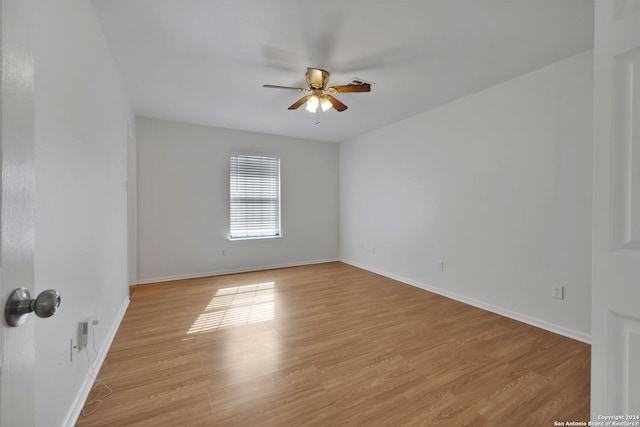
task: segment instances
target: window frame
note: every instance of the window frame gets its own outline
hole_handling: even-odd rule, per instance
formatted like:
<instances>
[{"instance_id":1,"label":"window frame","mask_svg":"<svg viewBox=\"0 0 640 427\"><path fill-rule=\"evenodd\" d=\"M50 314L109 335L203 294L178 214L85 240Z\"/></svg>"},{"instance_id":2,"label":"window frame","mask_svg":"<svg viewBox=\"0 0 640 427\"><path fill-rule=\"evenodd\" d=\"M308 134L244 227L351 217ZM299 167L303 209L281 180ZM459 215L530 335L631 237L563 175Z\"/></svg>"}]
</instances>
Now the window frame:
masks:
<instances>
[{"instance_id":1,"label":"window frame","mask_svg":"<svg viewBox=\"0 0 640 427\"><path fill-rule=\"evenodd\" d=\"M281 167L282 159L280 155L269 153L263 153L240 151L230 152L228 157L229 199L229 226L228 241L233 242L242 241L278 239L283 237L282 228L282 193L281 188L282 172ZM232 168L232 164L234 157L240 156L253 157L260 157L270 159L270 161L277 160L277 221L271 225L276 227L276 232L272 234L260 234L240 233L234 236L233 232L234 212L233 214L234 204L234 200Z\"/></svg>"}]
</instances>

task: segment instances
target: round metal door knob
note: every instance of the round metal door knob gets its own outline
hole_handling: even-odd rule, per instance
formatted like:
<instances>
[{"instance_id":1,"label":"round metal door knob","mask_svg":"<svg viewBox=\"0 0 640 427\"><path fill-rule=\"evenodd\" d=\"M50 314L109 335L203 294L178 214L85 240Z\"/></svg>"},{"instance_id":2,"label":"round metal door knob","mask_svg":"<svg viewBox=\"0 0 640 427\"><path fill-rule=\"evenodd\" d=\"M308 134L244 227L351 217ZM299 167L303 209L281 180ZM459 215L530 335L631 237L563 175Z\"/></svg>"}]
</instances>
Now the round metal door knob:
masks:
<instances>
[{"instance_id":1,"label":"round metal door knob","mask_svg":"<svg viewBox=\"0 0 640 427\"><path fill-rule=\"evenodd\" d=\"M50 317L56 313L61 303L61 298L59 292L52 290L46 290L40 293L36 299L32 299L27 288L17 288L12 293L7 301L5 308L5 320L9 326L18 326L24 323L29 313L34 312L39 317L45 318Z\"/></svg>"}]
</instances>

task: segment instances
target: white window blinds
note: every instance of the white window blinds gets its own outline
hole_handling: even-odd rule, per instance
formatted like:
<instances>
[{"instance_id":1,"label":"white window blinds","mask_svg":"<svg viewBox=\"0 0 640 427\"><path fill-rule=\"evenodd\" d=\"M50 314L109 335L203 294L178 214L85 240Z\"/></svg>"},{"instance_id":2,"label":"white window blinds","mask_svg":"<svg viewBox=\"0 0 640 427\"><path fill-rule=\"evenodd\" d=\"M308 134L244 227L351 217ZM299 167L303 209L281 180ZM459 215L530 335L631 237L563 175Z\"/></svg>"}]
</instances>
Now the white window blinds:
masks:
<instances>
[{"instance_id":1,"label":"white window blinds","mask_svg":"<svg viewBox=\"0 0 640 427\"><path fill-rule=\"evenodd\" d=\"M281 236L280 225L280 158L263 155L241 154L233 153L230 158L230 239L238 239L276 237Z\"/></svg>"}]
</instances>

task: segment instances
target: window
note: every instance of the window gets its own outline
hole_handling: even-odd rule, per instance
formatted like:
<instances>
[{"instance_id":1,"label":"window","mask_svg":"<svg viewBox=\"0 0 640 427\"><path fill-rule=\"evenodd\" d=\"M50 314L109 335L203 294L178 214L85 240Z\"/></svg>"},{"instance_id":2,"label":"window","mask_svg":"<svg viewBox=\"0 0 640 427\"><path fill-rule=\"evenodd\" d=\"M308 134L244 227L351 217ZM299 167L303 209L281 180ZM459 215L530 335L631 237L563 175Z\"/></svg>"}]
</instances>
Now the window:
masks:
<instances>
[{"instance_id":1,"label":"window","mask_svg":"<svg viewBox=\"0 0 640 427\"><path fill-rule=\"evenodd\" d=\"M235 153L230 156L230 239L268 238L279 237L281 233L280 226L280 158L266 155L239 154Z\"/></svg>"}]
</instances>

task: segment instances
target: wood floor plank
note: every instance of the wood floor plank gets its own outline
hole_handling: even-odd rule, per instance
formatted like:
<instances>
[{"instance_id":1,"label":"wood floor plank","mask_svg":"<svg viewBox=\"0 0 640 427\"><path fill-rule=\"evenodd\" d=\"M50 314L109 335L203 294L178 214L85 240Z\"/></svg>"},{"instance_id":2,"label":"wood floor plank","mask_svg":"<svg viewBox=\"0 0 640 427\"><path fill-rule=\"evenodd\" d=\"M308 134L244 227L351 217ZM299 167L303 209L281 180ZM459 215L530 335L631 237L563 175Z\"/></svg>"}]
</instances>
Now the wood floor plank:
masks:
<instances>
[{"instance_id":1,"label":"wood floor plank","mask_svg":"<svg viewBox=\"0 0 640 427\"><path fill-rule=\"evenodd\" d=\"M322 264L136 286L130 293L130 304L98 377L114 389L92 415L78 419L77 426L341 426L364 425L397 426L403 425L478 426L547 426L557 420L587 421L589 416L590 372L590 346L420 289L338 262ZM97 382L88 401L102 391Z\"/></svg>"}]
</instances>

